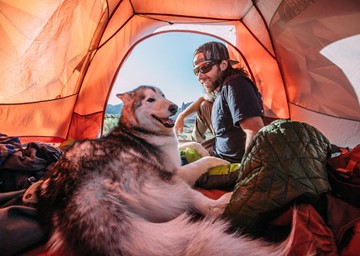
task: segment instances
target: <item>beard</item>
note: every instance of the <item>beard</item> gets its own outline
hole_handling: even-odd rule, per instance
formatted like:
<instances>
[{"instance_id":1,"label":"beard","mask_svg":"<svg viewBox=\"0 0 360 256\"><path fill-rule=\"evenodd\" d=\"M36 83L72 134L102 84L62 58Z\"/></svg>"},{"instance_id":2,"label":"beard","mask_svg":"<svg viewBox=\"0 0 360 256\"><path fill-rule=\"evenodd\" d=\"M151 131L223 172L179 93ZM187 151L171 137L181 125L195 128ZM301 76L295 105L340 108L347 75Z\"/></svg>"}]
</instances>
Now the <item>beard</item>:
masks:
<instances>
[{"instance_id":1,"label":"beard","mask_svg":"<svg viewBox=\"0 0 360 256\"><path fill-rule=\"evenodd\" d=\"M210 94L216 94L216 92L218 92L220 87L221 87L223 81L222 77L220 77L216 79L213 83L211 87L211 88L204 87L205 91Z\"/></svg>"},{"instance_id":2,"label":"beard","mask_svg":"<svg viewBox=\"0 0 360 256\"><path fill-rule=\"evenodd\" d=\"M223 72L222 72L218 66L216 66L217 70L217 73L214 75L208 78L207 82L208 86L203 84L203 87L206 92L212 94L216 94L217 90L218 92L223 82L225 77Z\"/></svg>"},{"instance_id":3,"label":"beard","mask_svg":"<svg viewBox=\"0 0 360 256\"><path fill-rule=\"evenodd\" d=\"M214 87L213 91L214 91L221 86L221 85L223 81L224 80L220 77L214 81Z\"/></svg>"}]
</instances>

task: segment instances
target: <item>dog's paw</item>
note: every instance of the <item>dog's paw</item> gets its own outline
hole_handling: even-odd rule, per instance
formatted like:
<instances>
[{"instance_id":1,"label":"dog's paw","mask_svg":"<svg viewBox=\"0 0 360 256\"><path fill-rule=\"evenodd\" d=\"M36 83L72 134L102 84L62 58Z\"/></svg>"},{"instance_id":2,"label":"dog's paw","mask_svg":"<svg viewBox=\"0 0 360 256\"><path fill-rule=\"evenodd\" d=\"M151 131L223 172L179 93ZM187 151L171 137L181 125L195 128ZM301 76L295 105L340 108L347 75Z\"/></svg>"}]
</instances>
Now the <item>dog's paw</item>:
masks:
<instances>
[{"instance_id":1,"label":"dog's paw","mask_svg":"<svg viewBox=\"0 0 360 256\"><path fill-rule=\"evenodd\" d=\"M227 193L226 193L220 197L220 198L216 200L214 205L211 207L210 211L210 215L216 217L220 216L224 211L226 207L230 201L233 193L231 192Z\"/></svg>"},{"instance_id":2,"label":"dog's paw","mask_svg":"<svg viewBox=\"0 0 360 256\"><path fill-rule=\"evenodd\" d=\"M233 194L233 192L229 192L227 193L226 193L223 195L218 199L216 200L221 204L225 204L225 206L229 203Z\"/></svg>"},{"instance_id":3,"label":"dog's paw","mask_svg":"<svg viewBox=\"0 0 360 256\"><path fill-rule=\"evenodd\" d=\"M216 157L210 156L206 156L201 159L201 160L205 162L206 162L206 163L209 169L210 168L219 166L223 165L227 165L231 163L230 162L226 160Z\"/></svg>"}]
</instances>

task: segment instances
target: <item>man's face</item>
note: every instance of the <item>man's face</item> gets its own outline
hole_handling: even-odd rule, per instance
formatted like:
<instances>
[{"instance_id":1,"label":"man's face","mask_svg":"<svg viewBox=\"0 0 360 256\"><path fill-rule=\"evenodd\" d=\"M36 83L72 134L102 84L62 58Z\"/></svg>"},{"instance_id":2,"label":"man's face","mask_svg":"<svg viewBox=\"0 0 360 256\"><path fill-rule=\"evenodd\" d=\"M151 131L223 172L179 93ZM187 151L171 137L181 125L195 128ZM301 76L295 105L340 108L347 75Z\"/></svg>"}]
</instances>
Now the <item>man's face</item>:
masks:
<instances>
[{"instance_id":1,"label":"man's face","mask_svg":"<svg viewBox=\"0 0 360 256\"><path fill-rule=\"evenodd\" d=\"M200 53L196 55L195 56L193 61L194 65L194 70L197 70L197 78L207 92L212 92L217 88L220 86L222 78L222 72L218 65L219 63L215 64L208 61L205 61L203 53ZM208 68L212 67L211 68L208 72L201 73L201 68L203 68L203 71L206 65L210 65Z\"/></svg>"}]
</instances>

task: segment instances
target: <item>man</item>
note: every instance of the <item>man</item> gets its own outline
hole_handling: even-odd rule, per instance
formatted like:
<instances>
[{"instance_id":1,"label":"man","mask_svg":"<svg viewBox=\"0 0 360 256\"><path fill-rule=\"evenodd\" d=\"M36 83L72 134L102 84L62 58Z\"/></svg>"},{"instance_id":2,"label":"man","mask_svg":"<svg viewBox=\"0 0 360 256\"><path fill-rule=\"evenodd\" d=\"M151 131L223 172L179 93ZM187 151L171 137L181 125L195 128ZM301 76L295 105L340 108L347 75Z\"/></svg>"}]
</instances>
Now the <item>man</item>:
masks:
<instances>
[{"instance_id":1,"label":"man","mask_svg":"<svg viewBox=\"0 0 360 256\"><path fill-rule=\"evenodd\" d=\"M239 62L230 60L228 51L225 45L219 42L209 42L202 45L195 50L193 62L194 68L194 72L207 94L213 96L214 100L211 113L211 124L215 136L213 140L202 142L210 154L227 160L234 163L240 163L246 148L255 135L264 125L262 118L264 113L263 109L262 96L243 68L235 69L231 66ZM201 104L206 98L200 97L193 106L191 111L201 110ZM180 130L181 121L177 120L176 131ZM184 118L184 115L179 118Z\"/></svg>"}]
</instances>

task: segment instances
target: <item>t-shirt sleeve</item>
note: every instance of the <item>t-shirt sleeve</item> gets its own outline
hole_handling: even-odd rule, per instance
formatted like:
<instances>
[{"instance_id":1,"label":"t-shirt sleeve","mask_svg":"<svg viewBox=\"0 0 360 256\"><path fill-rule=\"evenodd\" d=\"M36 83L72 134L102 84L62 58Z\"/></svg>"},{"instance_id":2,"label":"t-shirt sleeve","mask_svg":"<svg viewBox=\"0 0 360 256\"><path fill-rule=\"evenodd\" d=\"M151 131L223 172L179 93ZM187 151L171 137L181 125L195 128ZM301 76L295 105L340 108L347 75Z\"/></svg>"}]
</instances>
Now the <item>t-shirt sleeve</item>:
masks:
<instances>
[{"instance_id":1,"label":"t-shirt sleeve","mask_svg":"<svg viewBox=\"0 0 360 256\"><path fill-rule=\"evenodd\" d=\"M262 97L260 93L252 81L246 78L239 76L230 79L226 84L227 92L227 99L232 118L235 126L239 126L239 122L244 119L251 117L258 116L263 116L263 106Z\"/></svg>"}]
</instances>

